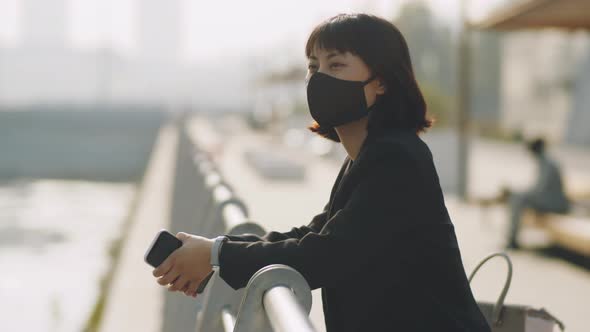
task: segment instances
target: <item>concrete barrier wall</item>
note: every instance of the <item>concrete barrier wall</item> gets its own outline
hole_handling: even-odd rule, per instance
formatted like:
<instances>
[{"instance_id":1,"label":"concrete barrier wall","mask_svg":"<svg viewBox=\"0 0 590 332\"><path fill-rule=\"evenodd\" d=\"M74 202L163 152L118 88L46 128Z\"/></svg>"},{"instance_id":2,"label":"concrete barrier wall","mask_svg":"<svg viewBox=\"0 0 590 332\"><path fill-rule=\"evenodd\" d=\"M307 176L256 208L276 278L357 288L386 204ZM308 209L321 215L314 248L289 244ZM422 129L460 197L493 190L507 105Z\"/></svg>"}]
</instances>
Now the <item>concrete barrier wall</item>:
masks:
<instances>
[{"instance_id":1,"label":"concrete barrier wall","mask_svg":"<svg viewBox=\"0 0 590 332\"><path fill-rule=\"evenodd\" d=\"M135 181L139 179L145 168L159 129L168 116L166 112L156 109L124 110L101 111L97 110L63 109L37 109L33 110L16 110L0 112L0 179L35 178L83 179L109 181Z\"/></svg>"},{"instance_id":2,"label":"concrete barrier wall","mask_svg":"<svg viewBox=\"0 0 590 332\"><path fill-rule=\"evenodd\" d=\"M143 256L154 236L162 228L171 229L170 216L171 201L175 175L178 134L177 129L173 126L164 126L159 136L138 193L136 209L132 213L129 226L121 236L122 246L119 254L114 260L112 269L109 273L109 279L104 291L104 307L98 325L97 331L103 332L120 331L135 331L156 332L163 331L163 319L165 311L165 296L168 291L157 283L152 274L153 268L143 261ZM178 293L176 297L187 297Z\"/></svg>"}]
</instances>

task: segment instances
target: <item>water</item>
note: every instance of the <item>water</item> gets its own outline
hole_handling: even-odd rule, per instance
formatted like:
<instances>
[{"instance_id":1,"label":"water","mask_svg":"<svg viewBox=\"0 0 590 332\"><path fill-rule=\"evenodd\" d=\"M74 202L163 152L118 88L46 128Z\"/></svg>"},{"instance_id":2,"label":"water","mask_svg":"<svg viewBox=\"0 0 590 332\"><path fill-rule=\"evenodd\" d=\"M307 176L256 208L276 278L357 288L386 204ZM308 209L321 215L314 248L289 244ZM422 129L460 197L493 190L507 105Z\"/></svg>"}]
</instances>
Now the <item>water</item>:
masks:
<instances>
[{"instance_id":1,"label":"water","mask_svg":"<svg viewBox=\"0 0 590 332\"><path fill-rule=\"evenodd\" d=\"M101 277L107 272L110 261L108 250L112 240L118 238L135 191L135 185L73 181L44 180L31 180L0 185L0 331L80 331L88 318L98 296Z\"/></svg>"}]
</instances>

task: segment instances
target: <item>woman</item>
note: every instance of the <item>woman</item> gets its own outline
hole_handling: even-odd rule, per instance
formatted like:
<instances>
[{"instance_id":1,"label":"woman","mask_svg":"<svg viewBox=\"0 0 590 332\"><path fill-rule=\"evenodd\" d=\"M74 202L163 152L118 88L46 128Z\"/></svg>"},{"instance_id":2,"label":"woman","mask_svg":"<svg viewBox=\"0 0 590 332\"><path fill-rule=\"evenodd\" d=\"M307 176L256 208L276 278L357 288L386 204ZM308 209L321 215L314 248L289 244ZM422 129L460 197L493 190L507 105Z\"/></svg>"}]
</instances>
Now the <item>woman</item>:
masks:
<instances>
[{"instance_id":1,"label":"woman","mask_svg":"<svg viewBox=\"0 0 590 332\"><path fill-rule=\"evenodd\" d=\"M431 126L431 122L426 116L426 105L414 77L407 44L398 29L386 20L367 14L342 14L323 22L311 34L305 47L308 61L307 94L310 112L315 121L310 130L329 139L342 143L348 154L339 172L324 210L313 218L308 225L295 228L288 232L270 232L261 237L249 234L224 236L221 248L210 249L216 241L180 232L177 236L185 243L154 271L159 283L194 296L198 284L212 269L210 262L218 259L220 277L235 289L243 288L257 270L269 264L286 264L298 270L306 279L312 289L321 288L327 331L490 331L473 297L464 270L452 223L447 212L431 153L418 134Z\"/></svg>"}]
</instances>

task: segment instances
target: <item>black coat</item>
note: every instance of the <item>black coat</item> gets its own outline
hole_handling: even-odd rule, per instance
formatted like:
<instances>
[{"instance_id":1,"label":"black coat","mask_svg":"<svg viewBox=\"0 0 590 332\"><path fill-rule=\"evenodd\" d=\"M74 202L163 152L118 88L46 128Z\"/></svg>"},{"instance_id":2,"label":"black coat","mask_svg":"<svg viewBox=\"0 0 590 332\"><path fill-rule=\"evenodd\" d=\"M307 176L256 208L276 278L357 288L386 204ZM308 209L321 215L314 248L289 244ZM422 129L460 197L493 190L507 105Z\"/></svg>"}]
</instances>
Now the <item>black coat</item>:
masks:
<instances>
[{"instance_id":1,"label":"black coat","mask_svg":"<svg viewBox=\"0 0 590 332\"><path fill-rule=\"evenodd\" d=\"M234 289L245 287L251 276L259 269L270 264L285 264L294 268L304 276L312 290L321 287L326 327L328 332L357 331L491 331L474 299L467 280L453 226L447 211L430 150L416 133L404 130L397 130L377 136L368 135L354 163L347 156L332 188L330 199L323 212L316 215L307 226L295 227L288 232L271 231L260 237L249 234L237 236L231 234L220 250L220 276Z\"/></svg>"}]
</instances>

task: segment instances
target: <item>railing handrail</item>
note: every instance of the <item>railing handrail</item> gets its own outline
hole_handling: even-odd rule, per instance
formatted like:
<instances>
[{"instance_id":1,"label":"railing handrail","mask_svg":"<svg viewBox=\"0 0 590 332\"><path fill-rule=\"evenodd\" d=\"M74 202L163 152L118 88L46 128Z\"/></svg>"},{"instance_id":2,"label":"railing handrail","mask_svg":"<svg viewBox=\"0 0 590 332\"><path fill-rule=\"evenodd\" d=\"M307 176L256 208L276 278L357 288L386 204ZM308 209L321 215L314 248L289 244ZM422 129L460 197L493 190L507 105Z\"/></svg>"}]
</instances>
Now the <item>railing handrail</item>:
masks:
<instances>
[{"instance_id":1,"label":"railing handrail","mask_svg":"<svg viewBox=\"0 0 590 332\"><path fill-rule=\"evenodd\" d=\"M307 316L307 315L296 300L291 290L285 286L275 286L267 291L263 297L263 304L268 318L275 332L276 331L292 332L314 331L313 327L308 319L302 319ZM284 314L288 312L295 312L298 314L287 316Z\"/></svg>"},{"instance_id":2,"label":"railing handrail","mask_svg":"<svg viewBox=\"0 0 590 332\"><path fill-rule=\"evenodd\" d=\"M307 282L301 274L291 267L281 264L273 264L264 267L255 273L249 281L237 316L235 331L259 331L310 332L314 331L309 316L312 302L311 291Z\"/></svg>"}]
</instances>

